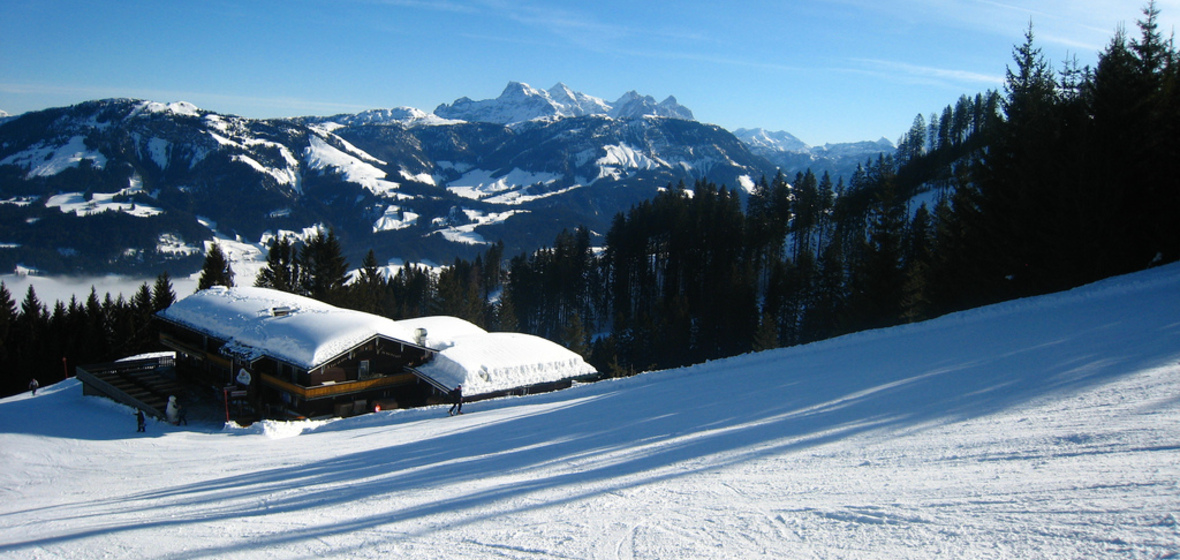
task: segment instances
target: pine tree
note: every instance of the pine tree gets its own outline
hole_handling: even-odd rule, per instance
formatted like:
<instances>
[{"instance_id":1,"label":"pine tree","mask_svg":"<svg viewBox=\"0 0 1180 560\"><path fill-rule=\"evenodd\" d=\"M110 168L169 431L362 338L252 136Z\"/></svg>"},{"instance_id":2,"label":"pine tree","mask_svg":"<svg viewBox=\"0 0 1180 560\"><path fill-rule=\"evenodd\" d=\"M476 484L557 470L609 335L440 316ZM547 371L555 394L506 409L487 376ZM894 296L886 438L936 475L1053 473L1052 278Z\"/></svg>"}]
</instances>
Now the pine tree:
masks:
<instances>
[{"instance_id":1,"label":"pine tree","mask_svg":"<svg viewBox=\"0 0 1180 560\"><path fill-rule=\"evenodd\" d=\"M175 302L176 296L168 272L164 271L156 278L152 293L152 307L154 311L159 311L168 308Z\"/></svg>"},{"instance_id":2,"label":"pine tree","mask_svg":"<svg viewBox=\"0 0 1180 560\"><path fill-rule=\"evenodd\" d=\"M218 243L214 240L209 246L198 282L198 290L203 290L215 286L233 287L235 275L229 262Z\"/></svg>"},{"instance_id":3,"label":"pine tree","mask_svg":"<svg viewBox=\"0 0 1180 560\"><path fill-rule=\"evenodd\" d=\"M6 363L8 353L7 346L11 327L16 318L17 312L11 293L8 289L3 281L0 281L0 366Z\"/></svg>"},{"instance_id":4,"label":"pine tree","mask_svg":"<svg viewBox=\"0 0 1180 560\"><path fill-rule=\"evenodd\" d=\"M516 309L513 301L512 290L506 289L502 292L501 298L496 308L497 330L500 332L519 332L519 328Z\"/></svg>"},{"instance_id":5,"label":"pine tree","mask_svg":"<svg viewBox=\"0 0 1180 560\"><path fill-rule=\"evenodd\" d=\"M272 242L268 250L266 266L259 271L254 283L255 287L264 287L294 293L298 291L301 273L298 256L292 243L287 236L278 236Z\"/></svg>"},{"instance_id":6,"label":"pine tree","mask_svg":"<svg viewBox=\"0 0 1180 560\"><path fill-rule=\"evenodd\" d=\"M300 292L314 299L330 303L337 303L347 281L348 264L343 255L339 240L331 229L326 236L320 229L312 238L307 241L300 252L299 261L301 272Z\"/></svg>"},{"instance_id":7,"label":"pine tree","mask_svg":"<svg viewBox=\"0 0 1180 560\"><path fill-rule=\"evenodd\" d=\"M563 328L561 340L563 346L584 358L589 357L589 338L579 314L574 313Z\"/></svg>"},{"instance_id":8,"label":"pine tree","mask_svg":"<svg viewBox=\"0 0 1180 560\"><path fill-rule=\"evenodd\" d=\"M352 286L353 297L351 303L352 308L369 313L386 315L388 311L384 309L384 297L387 290L387 283L380 270L374 251L370 249L364 259L356 281Z\"/></svg>"},{"instance_id":9,"label":"pine tree","mask_svg":"<svg viewBox=\"0 0 1180 560\"><path fill-rule=\"evenodd\" d=\"M757 330L752 345L752 351L757 352L773 349L779 347L779 338L778 334L777 321L771 314L764 312L761 316Z\"/></svg>"}]
</instances>

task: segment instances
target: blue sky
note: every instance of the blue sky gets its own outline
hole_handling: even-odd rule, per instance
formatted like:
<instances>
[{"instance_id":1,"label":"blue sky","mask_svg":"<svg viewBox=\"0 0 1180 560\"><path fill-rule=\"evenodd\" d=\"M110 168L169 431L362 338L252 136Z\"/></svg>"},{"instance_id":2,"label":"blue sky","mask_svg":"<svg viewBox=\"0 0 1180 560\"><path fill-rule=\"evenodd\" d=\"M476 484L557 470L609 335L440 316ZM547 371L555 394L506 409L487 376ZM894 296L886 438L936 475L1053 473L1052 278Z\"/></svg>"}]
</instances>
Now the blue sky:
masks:
<instances>
[{"instance_id":1,"label":"blue sky","mask_svg":"<svg viewBox=\"0 0 1180 560\"><path fill-rule=\"evenodd\" d=\"M917 115L939 111L962 95L1000 88L1006 67L1031 18L1039 46L1058 69L1068 56L1090 65L1121 22L1134 38L1143 3L1138 0L976 0L678 1L391 0L169 1L9 0L0 6L0 109L14 114L111 96L191 102L204 109L250 117L321 115L407 105L428 111L463 96L480 99L496 97L510 80L546 89L561 81L575 90L612 101L631 89L658 99L673 95L700 120L730 129L759 127L789 131L810 144L900 137ZM1180 19L1180 0L1159 0L1164 34L1170 34Z\"/></svg>"}]
</instances>

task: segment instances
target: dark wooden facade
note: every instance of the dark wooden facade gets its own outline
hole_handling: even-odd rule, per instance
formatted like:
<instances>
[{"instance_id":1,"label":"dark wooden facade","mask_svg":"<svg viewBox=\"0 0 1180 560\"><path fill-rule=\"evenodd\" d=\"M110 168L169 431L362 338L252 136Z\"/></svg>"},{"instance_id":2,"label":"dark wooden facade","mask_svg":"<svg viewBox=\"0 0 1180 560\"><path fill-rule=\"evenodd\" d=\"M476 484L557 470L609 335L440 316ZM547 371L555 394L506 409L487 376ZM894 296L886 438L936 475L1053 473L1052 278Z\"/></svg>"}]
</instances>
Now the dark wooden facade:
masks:
<instances>
[{"instance_id":1,"label":"dark wooden facade","mask_svg":"<svg viewBox=\"0 0 1180 560\"><path fill-rule=\"evenodd\" d=\"M283 418L333 415L346 416L381 409L422 406L446 390L414 369L433 358L435 351L409 342L376 335L310 370L268 355L265 348L239 348L221 339L160 318L160 339L163 345L177 352L177 369L179 373L223 393L230 415L245 418Z\"/></svg>"}]
</instances>

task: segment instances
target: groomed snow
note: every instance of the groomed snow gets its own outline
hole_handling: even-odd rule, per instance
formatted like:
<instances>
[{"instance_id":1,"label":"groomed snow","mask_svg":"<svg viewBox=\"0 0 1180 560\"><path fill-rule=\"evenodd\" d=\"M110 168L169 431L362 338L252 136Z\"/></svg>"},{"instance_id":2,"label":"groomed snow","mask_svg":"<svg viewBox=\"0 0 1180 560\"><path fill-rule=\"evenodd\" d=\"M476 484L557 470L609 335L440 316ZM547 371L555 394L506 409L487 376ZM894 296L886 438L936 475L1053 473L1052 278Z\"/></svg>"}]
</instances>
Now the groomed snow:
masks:
<instances>
[{"instance_id":1,"label":"groomed snow","mask_svg":"<svg viewBox=\"0 0 1180 560\"><path fill-rule=\"evenodd\" d=\"M75 380L0 400L0 556L7 558L258 558L577 558L581 559L740 558L923 559L1175 558L1180 551L1180 265L1171 265L1054 295L1011 302L916 324L544 394L470 403L461 417L447 418L445 406L384 412L329 422L264 422L242 429L211 424L177 427L150 421L146 434L136 434L131 411L102 398L83 396Z\"/></svg>"}]
</instances>

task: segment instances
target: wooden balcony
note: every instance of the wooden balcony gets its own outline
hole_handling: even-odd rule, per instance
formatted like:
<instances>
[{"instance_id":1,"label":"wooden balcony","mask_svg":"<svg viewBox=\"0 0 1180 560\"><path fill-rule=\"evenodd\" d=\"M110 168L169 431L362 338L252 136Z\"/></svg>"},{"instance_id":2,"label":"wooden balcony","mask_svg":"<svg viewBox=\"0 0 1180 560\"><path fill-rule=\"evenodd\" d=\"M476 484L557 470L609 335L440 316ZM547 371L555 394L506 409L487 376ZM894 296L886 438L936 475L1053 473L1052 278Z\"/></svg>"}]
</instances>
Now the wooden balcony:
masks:
<instances>
[{"instance_id":1,"label":"wooden balcony","mask_svg":"<svg viewBox=\"0 0 1180 560\"><path fill-rule=\"evenodd\" d=\"M417 378L411 373L398 374L362 380L341 382L310 387L301 386L261 372L258 376L260 382L308 401L352 394L413 383Z\"/></svg>"},{"instance_id":2,"label":"wooden balcony","mask_svg":"<svg viewBox=\"0 0 1180 560\"><path fill-rule=\"evenodd\" d=\"M232 369L232 364L230 360L218 354L212 353L180 341L174 337L166 333L160 333L159 338L160 342L166 347L189 356L204 360L215 365L228 370Z\"/></svg>"}]
</instances>

